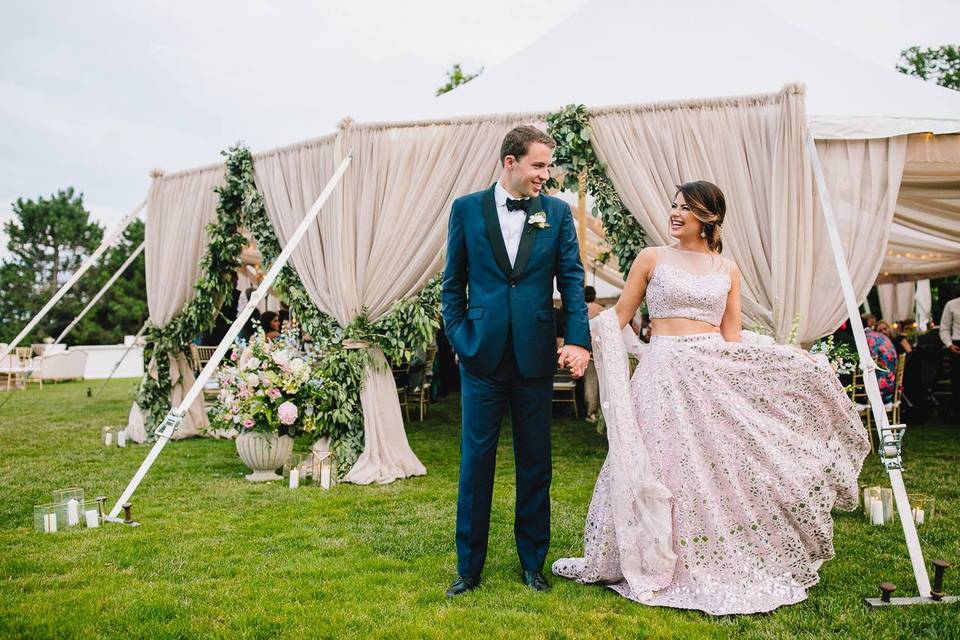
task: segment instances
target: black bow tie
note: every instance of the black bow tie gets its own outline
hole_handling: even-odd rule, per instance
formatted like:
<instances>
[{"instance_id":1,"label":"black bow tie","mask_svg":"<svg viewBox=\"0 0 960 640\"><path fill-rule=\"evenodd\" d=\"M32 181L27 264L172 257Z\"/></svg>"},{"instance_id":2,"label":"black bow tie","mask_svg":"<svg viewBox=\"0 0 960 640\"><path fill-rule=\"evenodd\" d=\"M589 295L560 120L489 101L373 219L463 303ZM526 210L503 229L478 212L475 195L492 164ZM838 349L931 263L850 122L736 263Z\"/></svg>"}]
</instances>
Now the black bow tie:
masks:
<instances>
[{"instance_id":1,"label":"black bow tie","mask_svg":"<svg viewBox=\"0 0 960 640\"><path fill-rule=\"evenodd\" d=\"M531 199L516 199L506 198L506 206L508 211L518 211L516 210L528 211L528 207Z\"/></svg>"}]
</instances>

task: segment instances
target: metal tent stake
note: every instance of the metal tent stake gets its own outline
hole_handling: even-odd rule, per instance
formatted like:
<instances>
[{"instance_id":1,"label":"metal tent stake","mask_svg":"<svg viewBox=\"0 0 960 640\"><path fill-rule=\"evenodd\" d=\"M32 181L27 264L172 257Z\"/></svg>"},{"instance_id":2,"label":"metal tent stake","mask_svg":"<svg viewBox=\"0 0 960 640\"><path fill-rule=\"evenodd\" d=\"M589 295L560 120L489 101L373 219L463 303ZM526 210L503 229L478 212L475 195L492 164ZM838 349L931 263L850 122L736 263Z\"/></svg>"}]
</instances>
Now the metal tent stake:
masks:
<instances>
[{"instance_id":1,"label":"metal tent stake","mask_svg":"<svg viewBox=\"0 0 960 640\"><path fill-rule=\"evenodd\" d=\"M863 379L878 434L878 453L889 477L912 566L919 596L914 598L890 598L889 583L884 583L884 593L882 598L866 599L873 606L882 606L955 601L955 598L941 596L940 600L931 597L931 586L902 476L902 442L906 424L890 425L884 407L875 373L876 368L867 345L865 333L859 319L859 307L857 303L822 168L813 137L808 128L804 137L811 161L822 211L848 314L863 372Z\"/></svg>"},{"instance_id":2,"label":"metal tent stake","mask_svg":"<svg viewBox=\"0 0 960 640\"><path fill-rule=\"evenodd\" d=\"M264 278L228 331L190 389L186 394L178 407L170 411L161 424L156 434L157 440L105 520L109 522L126 522L119 518L120 511L124 508L158 456L180 424L190 407L197 398L242 329L253 311L270 287L307 231L319 214L322 207L342 177L352 159L352 150L344 159L273 264Z\"/></svg>"}]
</instances>

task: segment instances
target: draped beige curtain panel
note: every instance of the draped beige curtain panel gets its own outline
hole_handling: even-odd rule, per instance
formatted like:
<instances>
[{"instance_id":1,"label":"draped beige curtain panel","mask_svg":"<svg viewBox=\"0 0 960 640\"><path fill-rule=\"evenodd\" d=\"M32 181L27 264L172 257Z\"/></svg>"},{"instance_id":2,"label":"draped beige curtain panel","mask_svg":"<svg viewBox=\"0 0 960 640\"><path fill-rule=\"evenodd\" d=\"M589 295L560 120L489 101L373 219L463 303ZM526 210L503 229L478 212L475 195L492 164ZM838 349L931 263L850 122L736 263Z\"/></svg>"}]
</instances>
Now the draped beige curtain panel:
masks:
<instances>
[{"instance_id":1,"label":"draped beige curtain panel","mask_svg":"<svg viewBox=\"0 0 960 640\"><path fill-rule=\"evenodd\" d=\"M916 283L911 281L906 282L881 284L877 287L880 306L880 317L890 323L897 322L914 317L914 313L916 290Z\"/></svg>"},{"instance_id":2,"label":"draped beige curtain panel","mask_svg":"<svg viewBox=\"0 0 960 640\"><path fill-rule=\"evenodd\" d=\"M314 304L345 328L366 308L370 321L381 319L396 302L416 294L443 266L447 217L454 198L487 187L498 173L500 144L506 132L521 121L508 117L427 125L394 126L374 125L347 126L335 137L255 156L255 179L280 242L285 244L345 154L352 150L354 161L314 226L292 255L292 262ZM365 449L345 480L359 484L382 483L425 473L425 469L410 448L406 438L395 383L382 351L373 347L361 397L364 420Z\"/></svg>"},{"instance_id":3,"label":"draped beige curtain panel","mask_svg":"<svg viewBox=\"0 0 960 640\"><path fill-rule=\"evenodd\" d=\"M216 220L217 195L213 190L224 181L224 166L219 165L195 170L155 176L148 197L145 236L145 262L148 308L151 322L162 329L195 295L194 285L199 275L199 264L210 240L205 227ZM195 381L194 373L186 357L170 357L169 365L172 385L171 406L177 406ZM200 396L192 405L172 438L180 439L194 436L210 425ZM140 410L132 410L127 429L135 441L145 441L146 434ZM146 364L148 374L156 378L157 372L156 362L152 361Z\"/></svg>"}]
</instances>

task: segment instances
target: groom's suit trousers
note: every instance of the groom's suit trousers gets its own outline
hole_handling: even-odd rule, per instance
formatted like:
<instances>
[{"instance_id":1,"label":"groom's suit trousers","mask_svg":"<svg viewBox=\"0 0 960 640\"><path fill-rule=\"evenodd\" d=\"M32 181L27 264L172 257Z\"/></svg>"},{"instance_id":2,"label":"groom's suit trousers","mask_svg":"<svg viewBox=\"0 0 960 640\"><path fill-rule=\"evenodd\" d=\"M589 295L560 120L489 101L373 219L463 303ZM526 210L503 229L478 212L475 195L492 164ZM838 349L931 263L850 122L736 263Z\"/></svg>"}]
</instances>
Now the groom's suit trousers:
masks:
<instances>
[{"instance_id":1,"label":"groom's suit trousers","mask_svg":"<svg viewBox=\"0 0 960 640\"><path fill-rule=\"evenodd\" d=\"M521 566L528 570L541 570L549 547L550 533L551 435L552 377L524 378L518 371L512 340L508 337L500 365L489 375L476 375L461 365L462 413L461 457L456 535L459 575L480 576L487 554L497 446L502 420L508 409L511 415L516 473L515 539Z\"/></svg>"}]
</instances>

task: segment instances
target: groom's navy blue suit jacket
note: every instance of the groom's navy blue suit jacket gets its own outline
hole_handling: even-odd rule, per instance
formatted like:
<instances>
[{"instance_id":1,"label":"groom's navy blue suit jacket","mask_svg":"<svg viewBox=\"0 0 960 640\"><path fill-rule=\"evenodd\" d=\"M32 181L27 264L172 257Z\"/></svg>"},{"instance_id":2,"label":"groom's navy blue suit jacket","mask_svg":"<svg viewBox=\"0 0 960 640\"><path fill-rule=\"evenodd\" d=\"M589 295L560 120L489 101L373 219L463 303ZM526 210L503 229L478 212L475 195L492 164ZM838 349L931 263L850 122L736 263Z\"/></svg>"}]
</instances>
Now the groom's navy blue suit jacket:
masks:
<instances>
[{"instance_id":1,"label":"groom's navy blue suit jacket","mask_svg":"<svg viewBox=\"0 0 960 640\"><path fill-rule=\"evenodd\" d=\"M515 262L511 267L496 211L494 185L484 191L468 194L454 201L450 216L445 270L442 285L442 311L446 335L466 368L476 375L490 375L501 361L509 330L512 337L518 371L524 377L545 377L554 375L557 363L553 283L555 277L566 317L564 342L590 349L588 317L584 295L584 270L580 260L576 233L570 207L560 199L544 195L534 198L529 207ZM548 226L542 229L529 222L530 216L544 212Z\"/></svg>"}]
</instances>

